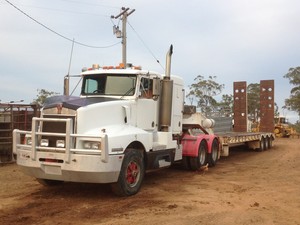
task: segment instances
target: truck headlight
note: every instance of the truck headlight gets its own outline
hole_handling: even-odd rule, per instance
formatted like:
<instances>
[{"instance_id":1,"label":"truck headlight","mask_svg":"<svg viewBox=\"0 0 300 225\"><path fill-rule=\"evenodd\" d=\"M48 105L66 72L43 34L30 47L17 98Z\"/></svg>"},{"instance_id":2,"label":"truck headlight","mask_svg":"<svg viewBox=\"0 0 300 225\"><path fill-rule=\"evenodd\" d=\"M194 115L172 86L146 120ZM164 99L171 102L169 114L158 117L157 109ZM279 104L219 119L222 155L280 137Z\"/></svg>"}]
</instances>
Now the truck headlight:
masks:
<instances>
[{"instance_id":1,"label":"truck headlight","mask_svg":"<svg viewBox=\"0 0 300 225\"><path fill-rule=\"evenodd\" d=\"M47 139L41 139L40 144L41 147L48 147L49 145L49 140Z\"/></svg>"},{"instance_id":2,"label":"truck headlight","mask_svg":"<svg viewBox=\"0 0 300 225\"><path fill-rule=\"evenodd\" d=\"M26 143L25 141L26 145L32 145L32 141L31 137L26 137Z\"/></svg>"},{"instance_id":3,"label":"truck headlight","mask_svg":"<svg viewBox=\"0 0 300 225\"><path fill-rule=\"evenodd\" d=\"M100 148L101 143L100 142L86 141L85 141L83 145L84 148L86 149L99 150Z\"/></svg>"},{"instance_id":4,"label":"truck headlight","mask_svg":"<svg viewBox=\"0 0 300 225\"><path fill-rule=\"evenodd\" d=\"M57 140L56 143L56 147L59 148L64 148L65 146L65 141L63 140Z\"/></svg>"}]
</instances>

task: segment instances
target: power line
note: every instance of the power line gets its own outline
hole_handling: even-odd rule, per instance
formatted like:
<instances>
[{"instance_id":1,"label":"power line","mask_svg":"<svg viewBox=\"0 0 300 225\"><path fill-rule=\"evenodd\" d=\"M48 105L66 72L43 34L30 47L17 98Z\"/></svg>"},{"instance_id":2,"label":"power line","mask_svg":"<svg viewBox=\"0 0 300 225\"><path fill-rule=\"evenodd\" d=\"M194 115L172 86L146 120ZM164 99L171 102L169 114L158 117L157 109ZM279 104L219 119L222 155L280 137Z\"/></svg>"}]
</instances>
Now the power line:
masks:
<instances>
[{"instance_id":1,"label":"power line","mask_svg":"<svg viewBox=\"0 0 300 225\"><path fill-rule=\"evenodd\" d=\"M71 42L73 42L77 44L85 47L94 48L107 48L112 47L120 43L122 42L118 42L114 44L106 46L94 46L85 44L74 40L63 35L52 29L40 22L35 19L29 15L13 4L10 1L6 0L5 1L17 10L41 26L53 33Z\"/></svg>"},{"instance_id":2,"label":"power line","mask_svg":"<svg viewBox=\"0 0 300 225\"><path fill-rule=\"evenodd\" d=\"M35 8L45 10L57 12L66 13L81 14L85 15L100 16L105 17L109 17L111 16L101 14L97 14L86 12L82 12L67 10L58 9L52 8L42 7L30 5L18 4L24 7Z\"/></svg>"},{"instance_id":3,"label":"power line","mask_svg":"<svg viewBox=\"0 0 300 225\"><path fill-rule=\"evenodd\" d=\"M161 64L160 62L151 50L146 44L141 37L129 22L127 20L127 22L134 32L135 32L137 36L140 40L144 46L150 53L156 61L162 68L164 71L165 69Z\"/></svg>"}]
</instances>

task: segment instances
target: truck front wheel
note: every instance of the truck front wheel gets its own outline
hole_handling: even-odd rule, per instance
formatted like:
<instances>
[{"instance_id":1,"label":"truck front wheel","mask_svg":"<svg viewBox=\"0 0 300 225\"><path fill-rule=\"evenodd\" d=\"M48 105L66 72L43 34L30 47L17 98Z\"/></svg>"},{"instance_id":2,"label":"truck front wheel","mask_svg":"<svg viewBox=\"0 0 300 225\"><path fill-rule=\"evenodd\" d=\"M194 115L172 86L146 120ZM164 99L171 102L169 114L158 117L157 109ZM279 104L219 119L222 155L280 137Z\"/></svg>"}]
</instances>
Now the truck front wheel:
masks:
<instances>
[{"instance_id":1,"label":"truck front wheel","mask_svg":"<svg viewBox=\"0 0 300 225\"><path fill-rule=\"evenodd\" d=\"M144 177L145 171L145 167L143 157L143 155L141 151L134 149L128 149L125 154L121 168L121 169L117 183L114 183L110 186L112 186L112 190L116 195L121 196L128 196L136 194L139 190L141 186Z\"/></svg>"},{"instance_id":2,"label":"truck front wheel","mask_svg":"<svg viewBox=\"0 0 300 225\"><path fill-rule=\"evenodd\" d=\"M63 181L56 180L42 179L36 178L37 181L41 184L45 186L54 186L59 185L63 183Z\"/></svg>"}]
</instances>

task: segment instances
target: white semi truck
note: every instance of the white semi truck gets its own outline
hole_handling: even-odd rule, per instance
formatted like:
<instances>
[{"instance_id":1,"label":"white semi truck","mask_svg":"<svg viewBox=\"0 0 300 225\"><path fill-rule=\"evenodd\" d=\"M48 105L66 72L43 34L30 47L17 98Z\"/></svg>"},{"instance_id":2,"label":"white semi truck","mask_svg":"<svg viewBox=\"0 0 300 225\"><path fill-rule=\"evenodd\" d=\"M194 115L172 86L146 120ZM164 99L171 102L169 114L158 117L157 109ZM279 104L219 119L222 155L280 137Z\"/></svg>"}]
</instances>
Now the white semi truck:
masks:
<instances>
[{"instance_id":1,"label":"white semi truck","mask_svg":"<svg viewBox=\"0 0 300 225\"><path fill-rule=\"evenodd\" d=\"M32 131L13 130L13 150L17 157L17 163L25 173L36 178L43 184L50 185L65 181L76 182L103 183L111 183L112 189L117 195L126 196L135 194L139 191L144 177L145 171L170 166L175 162L181 160L186 168L196 170L205 165L215 166L221 154L228 155L228 147L233 139L217 136L204 127L208 128L212 125L212 121L197 113L194 107L184 106L184 86L183 79L170 74L172 49L172 45L167 54L165 75L132 66L104 67L95 66L82 72L82 85L80 97L65 96L56 96L48 99L41 112L41 117L32 119ZM259 147L263 136L259 134L256 139L249 140L250 146ZM199 134L192 134L195 129L203 131ZM264 135L266 140L273 137ZM247 142L241 138L240 144Z\"/></svg>"}]
</instances>

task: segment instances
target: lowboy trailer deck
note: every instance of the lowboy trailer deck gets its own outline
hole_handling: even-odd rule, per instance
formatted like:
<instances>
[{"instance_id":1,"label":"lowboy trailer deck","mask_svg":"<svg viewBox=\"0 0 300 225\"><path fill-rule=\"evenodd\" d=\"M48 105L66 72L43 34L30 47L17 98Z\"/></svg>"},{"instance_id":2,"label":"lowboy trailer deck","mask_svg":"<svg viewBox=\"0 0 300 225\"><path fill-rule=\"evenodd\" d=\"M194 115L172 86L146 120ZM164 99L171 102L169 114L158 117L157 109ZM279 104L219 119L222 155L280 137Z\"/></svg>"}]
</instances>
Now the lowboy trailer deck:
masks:
<instances>
[{"instance_id":1,"label":"lowboy trailer deck","mask_svg":"<svg viewBox=\"0 0 300 225\"><path fill-rule=\"evenodd\" d=\"M273 146L273 142L275 139L275 137L273 133L263 132L252 133L252 132L228 132L224 133L220 133L216 134L219 138L220 142L220 152L221 150L220 156L228 156L230 148L233 147L245 145L246 146L250 149L258 150L261 151L266 150L272 147Z\"/></svg>"}]
</instances>

